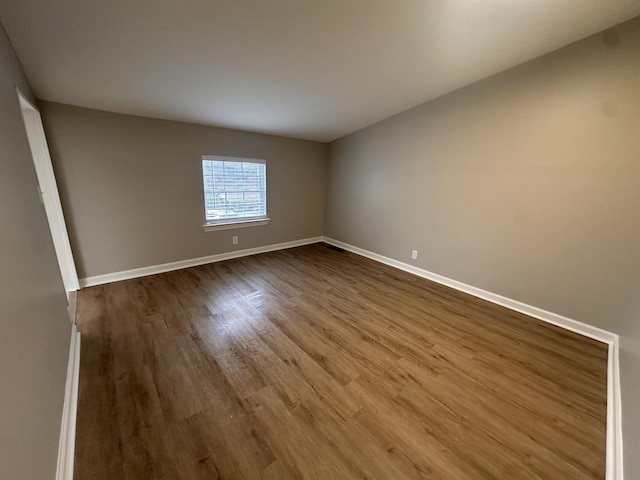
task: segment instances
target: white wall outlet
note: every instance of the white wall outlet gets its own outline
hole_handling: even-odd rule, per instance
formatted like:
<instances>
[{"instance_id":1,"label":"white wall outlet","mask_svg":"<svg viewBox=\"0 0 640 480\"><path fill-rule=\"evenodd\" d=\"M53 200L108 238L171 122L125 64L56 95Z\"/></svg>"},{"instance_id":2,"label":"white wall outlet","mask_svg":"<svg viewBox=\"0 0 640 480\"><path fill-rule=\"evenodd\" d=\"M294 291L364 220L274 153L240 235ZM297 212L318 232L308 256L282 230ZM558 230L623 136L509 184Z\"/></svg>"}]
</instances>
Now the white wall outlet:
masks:
<instances>
[{"instance_id":1,"label":"white wall outlet","mask_svg":"<svg viewBox=\"0 0 640 480\"><path fill-rule=\"evenodd\" d=\"M235 245L239 244L238 243L238 236L233 236L232 239L232 243Z\"/></svg>"},{"instance_id":2,"label":"white wall outlet","mask_svg":"<svg viewBox=\"0 0 640 480\"><path fill-rule=\"evenodd\" d=\"M418 257L418 251L416 250L412 250L411 258L414 260L416 260Z\"/></svg>"}]
</instances>

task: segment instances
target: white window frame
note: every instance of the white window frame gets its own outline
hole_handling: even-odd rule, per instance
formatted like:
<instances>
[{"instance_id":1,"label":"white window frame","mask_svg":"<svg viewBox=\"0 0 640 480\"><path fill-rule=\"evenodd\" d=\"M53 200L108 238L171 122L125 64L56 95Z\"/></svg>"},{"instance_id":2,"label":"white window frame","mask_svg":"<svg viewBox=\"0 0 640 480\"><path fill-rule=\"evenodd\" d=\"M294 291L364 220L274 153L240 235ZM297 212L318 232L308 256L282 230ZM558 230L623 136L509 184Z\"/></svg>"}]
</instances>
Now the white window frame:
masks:
<instances>
[{"instance_id":1,"label":"white window frame","mask_svg":"<svg viewBox=\"0 0 640 480\"><path fill-rule=\"evenodd\" d=\"M202 229L207 232L267 225L270 219L266 213L267 203L267 191L265 186L265 215L235 218L224 218L213 220L207 220L206 215L206 198L203 165L203 161L218 161L244 163L256 163L265 165L265 178L266 176L266 161L261 159L255 159L214 155L213 155L203 155L201 161L201 170L203 194L203 203L204 223Z\"/></svg>"}]
</instances>

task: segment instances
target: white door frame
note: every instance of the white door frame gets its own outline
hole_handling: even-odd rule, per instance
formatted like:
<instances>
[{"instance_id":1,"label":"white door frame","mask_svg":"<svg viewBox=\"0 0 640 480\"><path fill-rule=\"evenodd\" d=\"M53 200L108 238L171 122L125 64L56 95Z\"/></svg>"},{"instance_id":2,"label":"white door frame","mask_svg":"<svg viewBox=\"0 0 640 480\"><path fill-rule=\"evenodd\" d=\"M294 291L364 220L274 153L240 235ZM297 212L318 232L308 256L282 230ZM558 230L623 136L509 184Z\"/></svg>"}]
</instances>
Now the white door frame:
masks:
<instances>
[{"instance_id":1,"label":"white door frame","mask_svg":"<svg viewBox=\"0 0 640 480\"><path fill-rule=\"evenodd\" d=\"M16 88L19 100L26 132L39 184L40 192L48 221L61 274L64 286L68 297L70 293L79 290L79 283L60 199L57 185L44 130L39 110Z\"/></svg>"}]
</instances>

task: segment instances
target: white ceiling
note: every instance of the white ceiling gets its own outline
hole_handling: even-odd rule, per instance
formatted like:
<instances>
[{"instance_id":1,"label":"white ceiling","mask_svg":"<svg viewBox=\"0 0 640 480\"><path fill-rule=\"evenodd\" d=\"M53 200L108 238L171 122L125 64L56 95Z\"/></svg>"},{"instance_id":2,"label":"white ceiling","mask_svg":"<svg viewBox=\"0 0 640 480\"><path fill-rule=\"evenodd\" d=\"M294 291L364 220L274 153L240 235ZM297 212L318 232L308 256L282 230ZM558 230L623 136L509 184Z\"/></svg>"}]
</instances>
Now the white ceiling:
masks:
<instances>
[{"instance_id":1,"label":"white ceiling","mask_svg":"<svg viewBox=\"0 0 640 480\"><path fill-rule=\"evenodd\" d=\"M416 105L639 15L640 0L126 0L0 0L0 21L4 25L37 96L41 99L105 110L324 141L333 140Z\"/></svg>"}]
</instances>

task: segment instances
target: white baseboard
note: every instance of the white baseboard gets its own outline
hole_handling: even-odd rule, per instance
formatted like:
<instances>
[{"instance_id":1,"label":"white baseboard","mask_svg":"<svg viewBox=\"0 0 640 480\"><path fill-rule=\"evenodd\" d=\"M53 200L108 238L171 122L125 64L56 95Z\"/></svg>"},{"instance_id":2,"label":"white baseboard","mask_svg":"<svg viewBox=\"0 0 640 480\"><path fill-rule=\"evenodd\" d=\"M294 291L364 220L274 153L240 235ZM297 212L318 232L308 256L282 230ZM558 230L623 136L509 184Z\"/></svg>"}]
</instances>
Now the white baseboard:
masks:
<instances>
[{"instance_id":1,"label":"white baseboard","mask_svg":"<svg viewBox=\"0 0 640 480\"><path fill-rule=\"evenodd\" d=\"M358 247L327 237L315 237L305 239L175 262L107 274L80 279L81 288L93 286L181 269L236 258L317 243L322 241L351 252L491 302L607 344L609 345L608 366L606 473L606 480L623 480L623 460L619 363L619 339L618 335L600 328L575 320L484 290ZM69 384L69 374L67 382L67 391L75 392L73 403L73 415L68 414L72 419L67 420L63 417L63 435L65 431L65 423L73 422L73 427L67 426L65 444L61 433L61 440L57 480L71 480L73 472L73 446L69 447L69 438L75 443L75 413L77 401L77 375L79 371L79 334L77 334L77 362L75 386ZM61 458L67 459L63 466L66 470L61 471ZM67 415L67 399L65 399L65 415ZM71 476L67 476L69 464L71 469Z\"/></svg>"},{"instance_id":2,"label":"white baseboard","mask_svg":"<svg viewBox=\"0 0 640 480\"><path fill-rule=\"evenodd\" d=\"M80 279L80 287L83 288L125 280L172 271L246 256L301 246L321 242L323 238L322 236L304 239L259 247L234 251L202 257L157 265L123 271L102 275L88 277Z\"/></svg>"},{"instance_id":3,"label":"white baseboard","mask_svg":"<svg viewBox=\"0 0 640 480\"><path fill-rule=\"evenodd\" d=\"M618 336L614 333L529 305L449 278L372 252L324 236L324 242L344 249L357 254L449 287L527 315L608 344L612 343Z\"/></svg>"},{"instance_id":4,"label":"white baseboard","mask_svg":"<svg viewBox=\"0 0 640 480\"><path fill-rule=\"evenodd\" d=\"M606 480L624 480L624 475L622 423L621 389L620 382L619 355L619 340L616 335L616 340L609 345L607 383L607 420L606 443Z\"/></svg>"},{"instance_id":5,"label":"white baseboard","mask_svg":"<svg viewBox=\"0 0 640 480\"><path fill-rule=\"evenodd\" d=\"M72 328L66 384L59 445L57 467L56 480L73 480L75 447L76 425L79 380L80 362L80 352L81 334L77 332L77 328L74 324Z\"/></svg>"},{"instance_id":6,"label":"white baseboard","mask_svg":"<svg viewBox=\"0 0 640 480\"><path fill-rule=\"evenodd\" d=\"M602 342L609 345L607 385L607 407L606 480L623 480L623 455L621 413L621 403L619 365L619 339L618 335L603 329L581 322L475 287L382 255L327 237L323 237L324 242L351 252L463 292L571 331Z\"/></svg>"}]
</instances>

